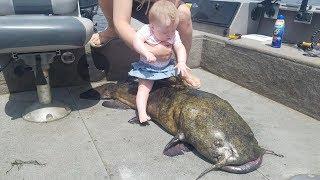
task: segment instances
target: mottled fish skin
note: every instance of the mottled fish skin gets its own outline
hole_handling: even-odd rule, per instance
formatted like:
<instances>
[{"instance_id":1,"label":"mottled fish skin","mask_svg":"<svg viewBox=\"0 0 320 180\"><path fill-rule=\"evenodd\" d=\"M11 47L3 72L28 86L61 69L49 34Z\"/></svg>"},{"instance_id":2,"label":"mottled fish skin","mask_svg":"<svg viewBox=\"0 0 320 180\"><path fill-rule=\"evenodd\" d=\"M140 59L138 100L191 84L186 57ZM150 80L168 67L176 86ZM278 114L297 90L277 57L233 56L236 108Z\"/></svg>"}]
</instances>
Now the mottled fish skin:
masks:
<instances>
[{"instance_id":1,"label":"mottled fish skin","mask_svg":"<svg viewBox=\"0 0 320 180\"><path fill-rule=\"evenodd\" d=\"M227 171L232 168L234 173L241 173L242 164L246 169L245 174L259 167L247 168L251 164L256 164L260 166L265 149L261 148L255 138L253 133L248 125L232 107L228 102L213 94L198 90L191 89L171 83L161 83L155 84L153 89L150 93L148 101L147 112L152 118L152 120L159 124L173 136L179 135L183 135L183 142L191 145L202 155L214 164L219 165L217 169ZM109 96L109 98L118 100L134 109L136 108L135 101L137 89L137 82L124 82L126 83L110 84L104 85L105 92L103 97ZM252 163L258 160L261 162ZM238 172L234 170L240 169Z\"/></svg>"},{"instance_id":2,"label":"mottled fish skin","mask_svg":"<svg viewBox=\"0 0 320 180\"><path fill-rule=\"evenodd\" d=\"M178 89L170 87L164 87L154 91L150 96L147 110L151 117L173 135L179 133L183 133L185 136L185 141L193 146L199 152L212 162L215 162L219 156L224 153L218 151L230 150L234 159L230 158L226 163L226 165L241 165L258 158L264 151L258 144L253 133L248 125L232 107L228 102L215 95L201 91L187 88L183 89Z\"/></svg>"}]
</instances>

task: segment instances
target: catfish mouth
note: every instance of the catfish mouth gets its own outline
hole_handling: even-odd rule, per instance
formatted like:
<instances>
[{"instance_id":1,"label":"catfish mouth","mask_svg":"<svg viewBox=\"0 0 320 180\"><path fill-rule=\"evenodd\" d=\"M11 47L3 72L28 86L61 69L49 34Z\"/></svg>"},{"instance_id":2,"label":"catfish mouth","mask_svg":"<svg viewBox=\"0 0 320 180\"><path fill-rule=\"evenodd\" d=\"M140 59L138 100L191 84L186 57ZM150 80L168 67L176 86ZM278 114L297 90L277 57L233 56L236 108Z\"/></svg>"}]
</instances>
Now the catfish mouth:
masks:
<instances>
[{"instance_id":1,"label":"catfish mouth","mask_svg":"<svg viewBox=\"0 0 320 180\"><path fill-rule=\"evenodd\" d=\"M219 170L225 171L226 172L238 174L244 174L249 173L258 169L260 166L262 162L263 158L263 154L254 160L248 162L242 165L236 166L238 165L228 165L220 167Z\"/></svg>"},{"instance_id":2,"label":"catfish mouth","mask_svg":"<svg viewBox=\"0 0 320 180\"><path fill-rule=\"evenodd\" d=\"M198 176L197 179L199 179L203 176L209 172L213 170L218 170L236 174L244 174L249 173L258 169L260 166L262 162L262 158L264 154L262 154L256 159L251 161L244 164L238 166L236 165L226 165L228 160L230 161L230 157L232 161L232 157L231 155L228 159L224 157L220 157L220 161L213 165L209 168L207 169Z\"/></svg>"},{"instance_id":3,"label":"catfish mouth","mask_svg":"<svg viewBox=\"0 0 320 180\"><path fill-rule=\"evenodd\" d=\"M229 148L223 154L226 159L224 166L227 172L239 174L243 174L256 170L261 164L263 155L265 154L265 150L259 147L250 147L250 145L244 147L247 147L243 149L239 148L235 148L232 143L228 143ZM251 170L247 172L246 168L243 168L246 166L255 166L256 168ZM228 170L229 167L234 167L233 169L238 169L239 171ZM223 170L223 168L220 169Z\"/></svg>"},{"instance_id":4,"label":"catfish mouth","mask_svg":"<svg viewBox=\"0 0 320 180\"><path fill-rule=\"evenodd\" d=\"M264 152L262 153L257 157L253 160L252 160L242 163L241 160L240 156L243 155L240 153L249 153L247 152L238 152L236 148L229 142L222 143L217 143L215 140L214 144L216 147L220 144L220 145L221 146L216 149L216 153L220 155L219 156L215 158L216 160L212 166L200 174L197 179L201 178L203 176L209 172L213 170L218 170L236 174L245 174L254 171L259 168L262 162L262 158L264 154ZM248 149L244 150L247 151Z\"/></svg>"},{"instance_id":5,"label":"catfish mouth","mask_svg":"<svg viewBox=\"0 0 320 180\"><path fill-rule=\"evenodd\" d=\"M213 170L218 170L236 174L244 174L249 173L258 169L261 165L263 158L264 154L269 154L280 157L285 157L281 154L278 154L273 151L266 149L262 148L259 146L255 146L251 149L248 149L248 148L238 151L234 147L231 142L226 142L224 146L221 145L216 152L221 155L217 157L216 156L214 163L211 167L207 169L199 175L197 179L201 178L203 176L209 172ZM246 153L249 154L253 154L254 155L253 160L248 158L244 158ZM213 142L216 146L221 143L219 143ZM245 159L249 159L246 162Z\"/></svg>"}]
</instances>

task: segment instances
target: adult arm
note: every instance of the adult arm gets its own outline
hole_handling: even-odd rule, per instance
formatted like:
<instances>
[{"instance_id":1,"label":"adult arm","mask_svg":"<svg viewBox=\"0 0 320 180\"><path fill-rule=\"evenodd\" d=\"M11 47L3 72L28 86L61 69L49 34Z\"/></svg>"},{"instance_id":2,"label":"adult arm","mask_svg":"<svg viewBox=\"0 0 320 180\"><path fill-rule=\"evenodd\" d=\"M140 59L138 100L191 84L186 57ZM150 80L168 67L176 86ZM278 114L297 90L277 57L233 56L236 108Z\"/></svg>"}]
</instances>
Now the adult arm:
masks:
<instances>
[{"instance_id":1,"label":"adult arm","mask_svg":"<svg viewBox=\"0 0 320 180\"><path fill-rule=\"evenodd\" d=\"M146 41L145 37L139 35L139 34L138 32L135 38L134 37L133 45L134 49L140 54L146 57L147 61L150 62L154 62L156 61L156 57L146 48L145 40Z\"/></svg>"},{"instance_id":2,"label":"adult arm","mask_svg":"<svg viewBox=\"0 0 320 180\"><path fill-rule=\"evenodd\" d=\"M131 48L133 48L133 42L136 35L136 31L135 30L130 24L132 10L133 0L113 0L113 20L115 27L116 30L120 38ZM167 59L171 56L172 50L172 48L166 47L160 44L155 46L150 46L146 45L146 48L159 59Z\"/></svg>"},{"instance_id":3,"label":"adult arm","mask_svg":"<svg viewBox=\"0 0 320 180\"><path fill-rule=\"evenodd\" d=\"M130 24L132 10L132 6L133 0L113 0L113 22L115 26L115 28L120 38L131 48L133 48L133 41L136 35L136 31L135 30Z\"/></svg>"}]
</instances>

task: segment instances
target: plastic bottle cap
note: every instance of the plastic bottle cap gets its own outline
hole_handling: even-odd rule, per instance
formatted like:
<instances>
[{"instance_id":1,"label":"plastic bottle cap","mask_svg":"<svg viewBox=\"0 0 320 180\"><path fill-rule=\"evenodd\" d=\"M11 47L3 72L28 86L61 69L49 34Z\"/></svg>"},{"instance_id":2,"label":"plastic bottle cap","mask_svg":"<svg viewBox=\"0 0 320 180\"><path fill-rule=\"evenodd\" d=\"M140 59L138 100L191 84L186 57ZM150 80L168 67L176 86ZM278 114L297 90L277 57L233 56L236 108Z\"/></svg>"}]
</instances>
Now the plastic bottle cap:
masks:
<instances>
[{"instance_id":1,"label":"plastic bottle cap","mask_svg":"<svg viewBox=\"0 0 320 180\"><path fill-rule=\"evenodd\" d=\"M282 15L278 15L277 19L285 20L284 19L286 18Z\"/></svg>"}]
</instances>

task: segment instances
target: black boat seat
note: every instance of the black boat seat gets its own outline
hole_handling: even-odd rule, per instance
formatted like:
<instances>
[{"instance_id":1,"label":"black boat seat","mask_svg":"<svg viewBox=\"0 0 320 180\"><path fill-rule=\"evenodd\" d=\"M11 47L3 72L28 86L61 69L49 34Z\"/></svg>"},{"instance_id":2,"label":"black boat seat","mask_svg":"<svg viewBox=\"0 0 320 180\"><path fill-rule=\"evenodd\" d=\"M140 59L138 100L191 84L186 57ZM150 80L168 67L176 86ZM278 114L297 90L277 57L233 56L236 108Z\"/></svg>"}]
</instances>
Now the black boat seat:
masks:
<instances>
[{"instance_id":1,"label":"black boat seat","mask_svg":"<svg viewBox=\"0 0 320 180\"><path fill-rule=\"evenodd\" d=\"M93 24L89 19L72 16L57 16L35 15L11 15L7 16L0 16L0 53L17 53L40 52L57 51L55 50L72 49L83 47L88 42L93 32Z\"/></svg>"}]
</instances>

